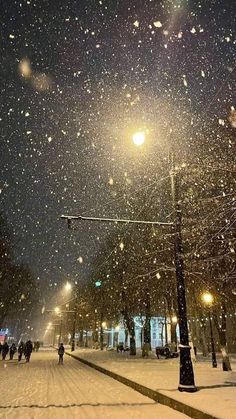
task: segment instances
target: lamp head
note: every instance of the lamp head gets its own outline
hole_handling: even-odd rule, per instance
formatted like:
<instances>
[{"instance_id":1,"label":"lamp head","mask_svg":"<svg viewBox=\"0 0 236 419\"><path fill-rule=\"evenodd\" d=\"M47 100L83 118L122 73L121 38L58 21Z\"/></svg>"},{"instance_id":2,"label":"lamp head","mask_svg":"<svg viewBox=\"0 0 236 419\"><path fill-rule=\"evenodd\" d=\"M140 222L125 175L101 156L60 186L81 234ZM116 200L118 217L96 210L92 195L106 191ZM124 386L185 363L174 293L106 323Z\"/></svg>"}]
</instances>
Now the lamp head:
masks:
<instances>
[{"instance_id":1,"label":"lamp head","mask_svg":"<svg viewBox=\"0 0 236 419\"><path fill-rule=\"evenodd\" d=\"M214 299L213 295L209 292L204 292L202 295L202 299L203 303L205 303L207 305L211 305L213 303Z\"/></svg>"},{"instance_id":2,"label":"lamp head","mask_svg":"<svg viewBox=\"0 0 236 419\"><path fill-rule=\"evenodd\" d=\"M144 144L145 140L145 133L143 131L139 131L139 132L134 133L132 137L133 143L137 146L142 146Z\"/></svg>"}]
</instances>

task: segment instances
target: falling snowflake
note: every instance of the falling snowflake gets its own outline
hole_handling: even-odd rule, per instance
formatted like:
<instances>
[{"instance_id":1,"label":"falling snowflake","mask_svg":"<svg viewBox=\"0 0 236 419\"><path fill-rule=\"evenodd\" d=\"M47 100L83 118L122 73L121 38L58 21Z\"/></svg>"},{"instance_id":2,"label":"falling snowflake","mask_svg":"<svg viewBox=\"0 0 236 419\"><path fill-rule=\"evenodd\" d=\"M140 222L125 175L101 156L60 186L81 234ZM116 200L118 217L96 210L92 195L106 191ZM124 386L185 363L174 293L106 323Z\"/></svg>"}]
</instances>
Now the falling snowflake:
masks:
<instances>
[{"instance_id":1,"label":"falling snowflake","mask_svg":"<svg viewBox=\"0 0 236 419\"><path fill-rule=\"evenodd\" d=\"M184 76L183 74L183 82L184 86L186 86L187 88L188 84L186 78L185 74Z\"/></svg>"},{"instance_id":2,"label":"falling snowflake","mask_svg":"<svg viewBox=\"0 0 236 419\"><path fill-rule=\"evenodd\" d=\"M153 22L153 25L157 28L161 28L162 27L162 23L160 21L157 21Z\"/></svg>"},{"instance_id":3,"label":"falling snowflake","mask_svg":"<svg viewBox=\"0 0 236 419\"><path fill-rule=\"evenodd\" d=\"M121 250L122 252L124 248L124 243L122 241L119 245L119 246Z\"/></svg>"}]
</instances>

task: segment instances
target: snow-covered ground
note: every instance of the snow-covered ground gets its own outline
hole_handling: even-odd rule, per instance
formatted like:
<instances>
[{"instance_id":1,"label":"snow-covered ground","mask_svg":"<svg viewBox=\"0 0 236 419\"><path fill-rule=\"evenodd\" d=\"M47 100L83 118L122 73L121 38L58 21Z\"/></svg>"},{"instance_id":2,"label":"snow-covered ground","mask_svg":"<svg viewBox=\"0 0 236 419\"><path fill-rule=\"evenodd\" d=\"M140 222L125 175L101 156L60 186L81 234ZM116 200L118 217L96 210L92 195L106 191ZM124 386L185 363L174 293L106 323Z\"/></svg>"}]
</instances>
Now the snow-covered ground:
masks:
<instances>
[{"instance_id":1,"label":"snow-covered ground","mask_svg":"<svg viewBox=\"0 0 236 419\"><path fill-rule=\"evenodd\" d=\"M57 353L53 350L42 350L32 355L31 363L27 364L23 361L19 363L15 360L11 361L0 361L0 417L10 419L36 419L40 418L47 419L66 419L70 418L91 419L105 418L114 419L138 418L183 419L188 417L169 408L156 403L117 381L86 366L68 356L65 356L65 363L61 366L57 364Z\"/></svg>"},{"instance_id":2,"label":"snow-covered ground","mask_svg":"<svg viewBox=\"0 0 236 419\"><path fill-rule=\"evenodd\" d=\"M158 391L191 406L222 419L236 419L236 358L231 358L232 371L226 372L222 371L220 360L219 360L217 369L212 369L210 357L204 361L202 359L193 364L195 373L195 383L199 391L191 394L187 393L182 393L177 390L179 375L179 359L157 359L154 354L148 359L142 359L139 352L136 357L132 357L127 353L116 353L116 351L103 351L88 349L78 349L73 353L141 384Z\"/></svg>"}]
</instances>

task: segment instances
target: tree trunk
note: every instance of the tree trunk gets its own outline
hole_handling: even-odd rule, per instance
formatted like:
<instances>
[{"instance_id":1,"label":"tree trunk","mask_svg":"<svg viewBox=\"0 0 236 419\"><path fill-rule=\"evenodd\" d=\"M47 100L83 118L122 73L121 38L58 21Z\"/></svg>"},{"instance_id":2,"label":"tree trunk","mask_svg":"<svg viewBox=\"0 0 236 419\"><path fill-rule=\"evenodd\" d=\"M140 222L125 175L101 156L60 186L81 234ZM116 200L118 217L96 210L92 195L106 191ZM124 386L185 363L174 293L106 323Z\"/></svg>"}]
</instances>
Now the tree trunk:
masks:
<instances>
[{"instance_id":1,"label":"tree trunk","mask_svg":"<svg viewBox=\"0 0 236 419\"><path fill-rule=\"evenodd\" d=\"M135 327L134 322L132 318L127 317L126 320L127 329L128 329L130 336L130 355L136 355L136 348L135 331Z\"/></svg>"},{"instance_id":2,"label":"tree trunk","mask_svg":"<svg viewBox=\"0 0 236 419\"><path fill-rule=\"evenodd\" d=\"M128 336L129 332L127 328L125 328L125 341L124 344L126 348L128 345Z\"/></svg>"},{"instance_id":3,"label":"tree trunk","mask_svg":"<svg viewBox=\"0 0 236 419\"><path fill-rule=\"evenodd\" d=\"M207 357L208 353L208 350L206 338L206 325L202 323L200 326L200 330L201 338L200 338L202 349L203 357Z\"/></svg>"},{"instance_id":4,"label":"tree trunk","mask_svg":"<svg viewBox=\"0 0 236 419\"><path fill-rule=\"evenodd\" d=\"M79 346L82 347L83 347L83 329L80 329L79 334Z\"/></svg>"},{"instance_id":5,"label":"tree trunk","mask_svg":"<svg viewBox=\"0 0 236 419\"><path fill-rule=\"evenodd\" d=\"M226 312L227 314L226 305L224 301L221 306L222 311L221 312L221 325L219 325L219 322L217 316L214 316L215 324L218 331L219 336L220 348L222 356L222 365L223 371L230 371L232 370L228 353L227 348L226 327Z\"/></svg>"},{"instance_id":6,"label":"tree trunk","mask_svg":"<svg viewBox=\"0 0 236 419\"><path fill-rule=\"evenodd\" d=\"M177 324L172 322L171 320L171 349L175 351L176 353L177 349L177 339L176 330Z\"/></svg>"},{"instance_id":7,"label":"tree trunk","mask_svg":"<svg viewBox=\"0 0 236 419\"><path fill-rule=\"evenodd\" d=\"M133 319L130 319L130 331L129 329L130 337L130 355L136 355L136 348L135 331L135 327Z\"/></svg>"}]
</instances>

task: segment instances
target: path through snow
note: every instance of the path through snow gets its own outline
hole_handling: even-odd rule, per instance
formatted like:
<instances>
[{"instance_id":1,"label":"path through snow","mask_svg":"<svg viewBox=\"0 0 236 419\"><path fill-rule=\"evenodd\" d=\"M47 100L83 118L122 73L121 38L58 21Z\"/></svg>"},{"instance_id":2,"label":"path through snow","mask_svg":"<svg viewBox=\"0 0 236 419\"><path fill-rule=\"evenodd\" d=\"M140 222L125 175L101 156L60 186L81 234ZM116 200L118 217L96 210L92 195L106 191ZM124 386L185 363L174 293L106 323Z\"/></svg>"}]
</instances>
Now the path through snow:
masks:
<instances>
[{"instance_id":1,"label":"path through snow","mask_svg":"<svg viewBox=\"0 0 236 419\"><path fill-rule=\"evenodd\" d=\"M1 376L0 385L0 417L10 419L36 419L40 418L47 419L64 419L68 418L93 419L118 419L123 418L148 419L153 417L163 419L188 419L186 416L167 407L158 404L126 386L84 365L70 357L66 356L64 366L57 365L57 356L55 351L42 351L32 354L31 362L27 365L24 360L18 364L17 360L9 361L0 361Z\"/></svg>"}]
</instances>

